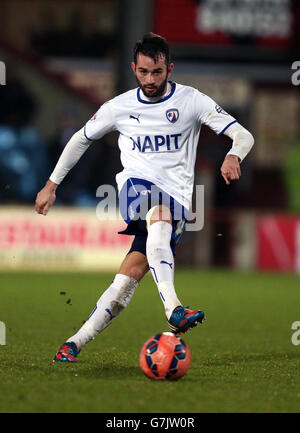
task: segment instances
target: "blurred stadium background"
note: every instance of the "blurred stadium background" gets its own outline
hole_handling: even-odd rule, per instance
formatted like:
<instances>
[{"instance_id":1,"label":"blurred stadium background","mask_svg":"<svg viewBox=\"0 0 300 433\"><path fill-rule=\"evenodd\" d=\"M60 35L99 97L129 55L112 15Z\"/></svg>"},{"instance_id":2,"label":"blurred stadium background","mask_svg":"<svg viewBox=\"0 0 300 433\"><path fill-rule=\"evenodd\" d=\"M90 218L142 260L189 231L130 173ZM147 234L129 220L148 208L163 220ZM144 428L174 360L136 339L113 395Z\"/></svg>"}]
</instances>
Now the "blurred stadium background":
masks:
<instances>
[{"instance_id":1,"label":"blurred stadium background","mask_svg":"<svg viewBox=\"0 0 300 433\"><path fill-rule=\"evenodd\" d=\"M204 268L222 267L243 270L266 270L300 273L300 86L292 85L292 63L300 59L300 2L289 0L171 0L50 0L1 0L0 29L0 60L6 65L6 85L0 85L0 265L2 270L18 269L49 270L116 270L132 239L115 234L121 222L105 221L100 223L96 216L96 188L103 184L115 184L115 174L121 169L116 134L109 134L98 143L94 143L57 191L57 202L47 217L36 215L34 209L35 196L49 176L63 148L72 134L90 118L101 104L115 95L136 86L130 67L133 43L149 30L159 33L169 41L175 64L173 80L195 87L212 97L253 133L256 142L252 152L242 164L242 178L227 188L218 170L231 142L225 137L218 137L204 126L201 132L196 165L196 184L205 184L205 226L200 232L186 232L177 255L177 265Z\"/></svg>"}]
</instances>

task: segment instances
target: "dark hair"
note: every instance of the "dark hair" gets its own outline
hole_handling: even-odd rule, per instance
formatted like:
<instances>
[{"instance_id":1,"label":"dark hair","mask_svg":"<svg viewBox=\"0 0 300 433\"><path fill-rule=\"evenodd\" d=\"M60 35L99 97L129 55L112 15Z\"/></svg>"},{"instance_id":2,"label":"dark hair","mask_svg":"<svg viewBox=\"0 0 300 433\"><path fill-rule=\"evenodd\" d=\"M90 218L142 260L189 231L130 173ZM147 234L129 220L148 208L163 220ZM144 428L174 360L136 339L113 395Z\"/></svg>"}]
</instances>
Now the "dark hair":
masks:
<instances>
[{"instance_id":1,"label":"dark hair","mask_svg":"<svg viewBox=\"0 0 300 433\"><path fill-rule=\"evenodd\" d=\"M162 55L165 57L165 61L168 67L170 63L170 56L169 47L166 39L154 33L150 32L143 36L142 40L137 41L134 47L133 55L134 63L137 63L137 57L139 53L152 58L156 64L159 56Z\"/></svg>"}]
</instances>

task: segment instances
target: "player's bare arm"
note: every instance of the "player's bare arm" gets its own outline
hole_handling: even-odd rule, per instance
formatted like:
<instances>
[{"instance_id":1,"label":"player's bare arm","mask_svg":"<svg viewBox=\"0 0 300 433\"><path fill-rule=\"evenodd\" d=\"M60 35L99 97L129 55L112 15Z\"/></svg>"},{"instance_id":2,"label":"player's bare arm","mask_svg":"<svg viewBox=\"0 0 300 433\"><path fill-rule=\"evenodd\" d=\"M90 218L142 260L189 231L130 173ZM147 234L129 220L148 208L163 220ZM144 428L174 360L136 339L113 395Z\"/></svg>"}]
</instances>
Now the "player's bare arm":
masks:
<instances>
[{"instance_id":1,"label":"player's bare arm","mask_svg":"<svg viewBox=\"0 0 300 433\"><path fill-rule=\"evenodd\" d=\"M46 184L42 189L37 195L35 203L35 207L36 211L38 214L47 215L49 209L53 204L55 202L56 196L56 189L58 185L50 180L48 180Z\"/></svg>"}]
</instances>

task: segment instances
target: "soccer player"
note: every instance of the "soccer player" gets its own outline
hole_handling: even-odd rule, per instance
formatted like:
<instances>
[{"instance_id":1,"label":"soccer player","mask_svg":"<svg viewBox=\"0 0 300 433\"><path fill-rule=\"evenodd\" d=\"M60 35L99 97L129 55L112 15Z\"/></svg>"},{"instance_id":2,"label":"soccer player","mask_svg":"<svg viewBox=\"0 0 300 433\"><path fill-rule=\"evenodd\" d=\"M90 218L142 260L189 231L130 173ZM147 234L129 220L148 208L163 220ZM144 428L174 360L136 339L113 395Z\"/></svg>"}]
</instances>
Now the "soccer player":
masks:
<instances>
[{"instance_id":1,"label":"soccer player","mask_svg":"<svg viewBox=\"0 0 300 433\"><path fill-rule=\"evenodd\" d=\"M170 330L175 334L185 332L205 320L204 312L200 310L191 310L183 306L177 296L174 284L174 259L176 245L184 229L192 199L194 176L194 166L201 125L206 124L218 135L226 134L233 140L232 147L226 155L221 168L221 173L227 185L241 177L240 164L253 146L254 140L251 134L209 97L195 89L169 80L174 66L170 59L169 47L165 39L150 32L135 44L132 68L137 80L138 87L115 97L102 105L94 116L68 142L44 188L36 196L36 212L45 215L55 200L57 187L94 140L98 140L108 132L116 130L120 133L118 142L123 169L116 177L119 193L120 211L128 227L121 233L134 236L132 245L112 283L99 298L93 311L81 328L62 345L55 356L54 361L74 362L82 347L108 326L128 305L139 282L150 269L164 307Z\"/></svg>"}]
</instances>

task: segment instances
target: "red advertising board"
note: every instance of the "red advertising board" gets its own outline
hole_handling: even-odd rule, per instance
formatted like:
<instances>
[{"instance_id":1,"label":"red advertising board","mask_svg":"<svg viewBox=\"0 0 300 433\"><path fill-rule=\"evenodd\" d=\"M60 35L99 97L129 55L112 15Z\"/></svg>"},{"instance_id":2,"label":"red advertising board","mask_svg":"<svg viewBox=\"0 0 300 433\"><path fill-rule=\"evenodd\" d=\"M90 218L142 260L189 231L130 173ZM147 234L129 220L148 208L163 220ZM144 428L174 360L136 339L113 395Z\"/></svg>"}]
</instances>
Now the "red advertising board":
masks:
<instances>
[{"instance_id":1,"label":"red advertising board","mask_svg":"<svg viewBox=\"0 0 300 433\"><path fill-rule=\"evenodd\" d=\"M258 269L263 270L274 270L287 272L300 273L300 217L286 216L269 216L259 218L257 222L257 261Z\"/></svg>"},{"instance_id":2,"label":"red advertising board","mask_svg":"<svg viewBox=\"0 0 300 433\"><path fill-rule=\"evenodd\" d=\"M107 220L98 220L95 209L83 209L54 207L46 217L35 213L31 207L1 207L0 212L0 270L18 269L31 270L106 270L117 270L130 247L133 237L117 234L120 230L124 229L125 223L114 215L107 214Z\"/></svg>"},{"instance_id":3,"label":"red advertising board","mask_svg":"<svg viewBox=\"0 0 300 433\"><path fill-rule=\"evenodd\" d=\"M156 0L154 10L154 28L155 32L165 37L169 42L175 43L234 46L241 44L243 46L254 46L262 48L284 48L292 44L296 25L296 13L297 7L292 0L202 0Z\"/></svg>"}]
</instances>

